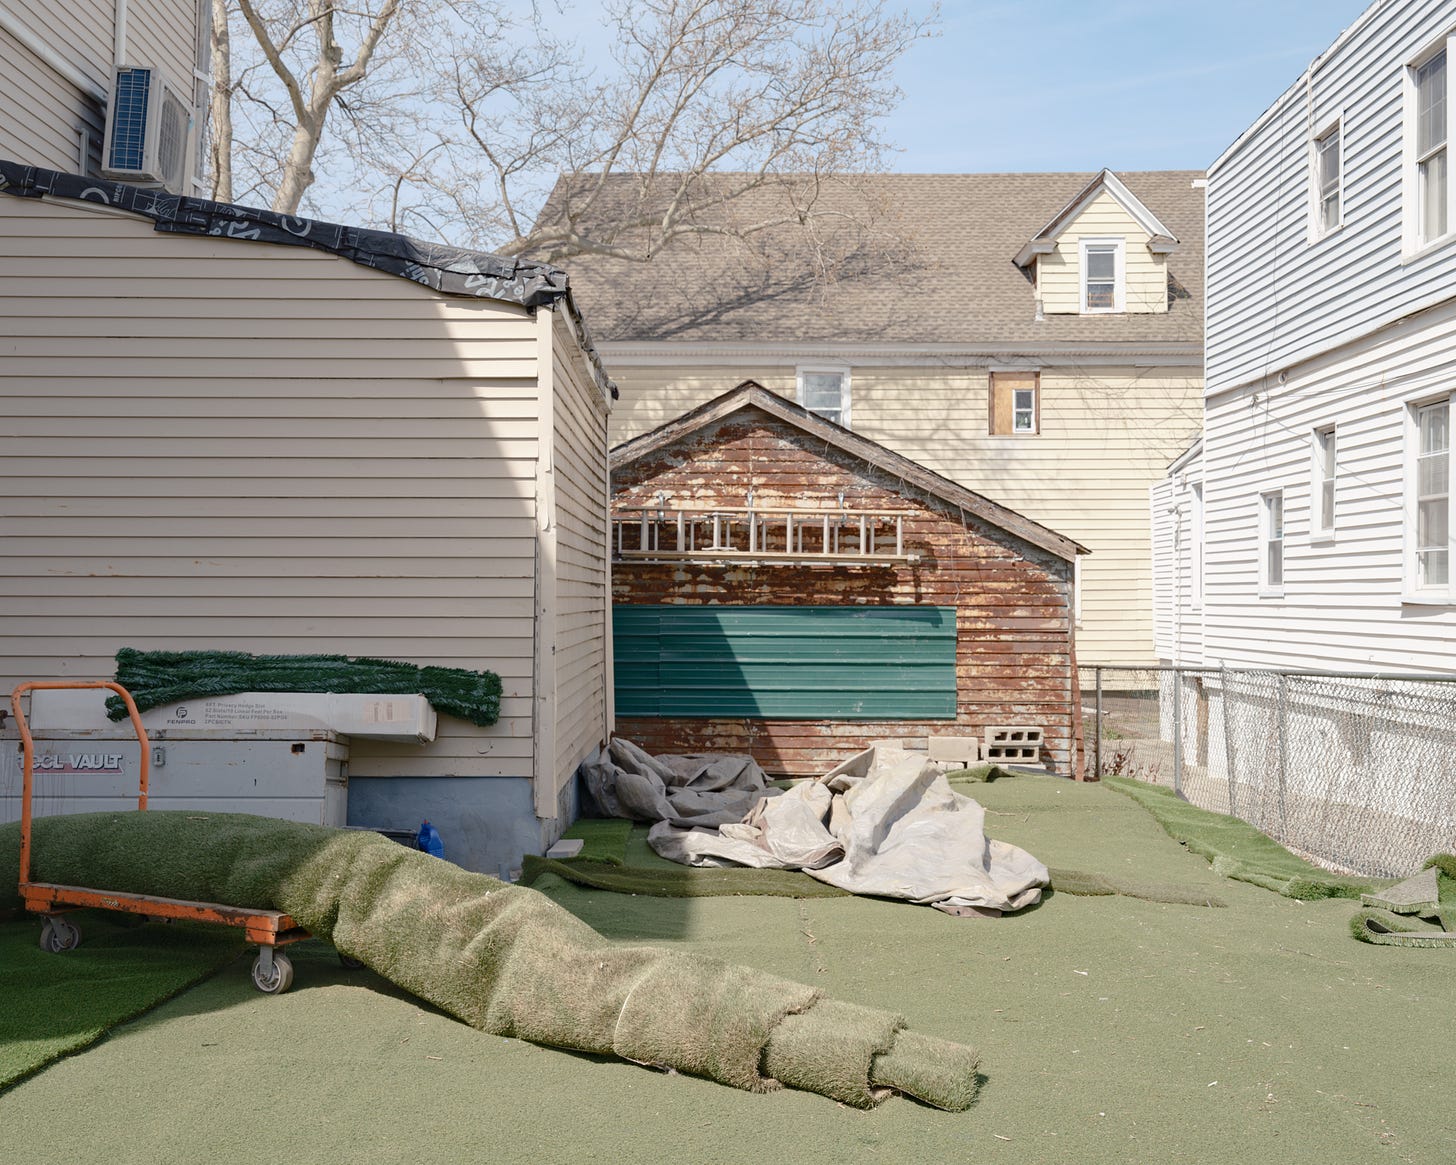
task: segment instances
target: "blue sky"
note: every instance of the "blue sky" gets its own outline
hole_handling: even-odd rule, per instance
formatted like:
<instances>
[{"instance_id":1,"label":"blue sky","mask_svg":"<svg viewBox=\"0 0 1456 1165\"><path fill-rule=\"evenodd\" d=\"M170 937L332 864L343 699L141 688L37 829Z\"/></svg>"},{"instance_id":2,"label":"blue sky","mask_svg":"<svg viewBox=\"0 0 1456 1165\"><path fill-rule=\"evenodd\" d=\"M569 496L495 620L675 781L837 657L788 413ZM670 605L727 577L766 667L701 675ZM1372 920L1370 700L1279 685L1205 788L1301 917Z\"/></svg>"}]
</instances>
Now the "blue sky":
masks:
<instances>
[{"instance_id":1,"label":"blue sky","mask_svg":"<svg viewBox=\"0 0 1456 1165\"><path fill-rule=\"evenodd\" d=\"M888 126L888 139L902 147L888 167L903 172L969 172L1122 169L1201 169L1207 166L1299 76L1305 66L1367 8L1370 0L1221 0L1215 3L1168 0L944 0L940 37L912 48L897 76L906 99ZM913 3L911 10L926 11L929 3Z\"/></svg>"}]
</instances>

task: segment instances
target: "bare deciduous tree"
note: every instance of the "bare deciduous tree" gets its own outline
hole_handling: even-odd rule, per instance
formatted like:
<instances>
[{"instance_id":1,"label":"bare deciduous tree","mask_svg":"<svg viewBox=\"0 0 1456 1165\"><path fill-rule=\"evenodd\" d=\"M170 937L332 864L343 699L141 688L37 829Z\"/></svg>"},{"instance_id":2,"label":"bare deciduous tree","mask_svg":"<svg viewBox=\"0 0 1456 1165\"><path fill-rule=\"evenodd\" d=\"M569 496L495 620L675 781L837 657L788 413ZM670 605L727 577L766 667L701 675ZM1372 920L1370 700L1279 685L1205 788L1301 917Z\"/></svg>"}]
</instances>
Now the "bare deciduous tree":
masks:
<instances>
[{"instance_id":1,"label":"bare deciduous tree","mask_svg":"<svg viewBox=\"0 0 1456 1165\"><path fill-rule=\"evenodd\" d=\"M234 11L231 63L224 35L214 76L231 96L232 132L215 116L213 133L254 196L268 190L274 210L326 205L393 229L555 261L586 253L643 261L683 236L724 234L745 239L790 223L812 227L823 179L873 169L881 160L880 120L898 100L892 68L935 19L890 10L886 0L605 0L605 35L612 45L610 64L587 69L581 49L553 38L539 20L515 21L527 0L213 0ZM239 69L244 27L249 41L248 62ZM785 197L745 198L770 186ZM221 193L228 164L214 163Z\"/></svg>"}]
</instances>

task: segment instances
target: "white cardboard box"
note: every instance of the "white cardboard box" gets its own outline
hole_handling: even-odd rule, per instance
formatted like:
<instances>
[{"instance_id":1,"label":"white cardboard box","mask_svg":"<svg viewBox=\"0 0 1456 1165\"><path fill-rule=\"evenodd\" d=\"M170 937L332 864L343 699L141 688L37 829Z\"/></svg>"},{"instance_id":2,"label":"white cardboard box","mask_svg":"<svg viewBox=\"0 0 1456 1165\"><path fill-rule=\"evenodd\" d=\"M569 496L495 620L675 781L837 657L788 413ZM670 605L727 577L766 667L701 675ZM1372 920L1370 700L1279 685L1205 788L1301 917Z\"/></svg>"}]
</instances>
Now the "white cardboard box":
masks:
<instances>
[{"instance_id":1,"label":"white cardboard box","mask_svg":"<svg viewBox=\"0 0 1456 1165\"><path fill-rule=\"evenodd\" d=\"M247 692L178 702L149 709L140 717L148 735L161 739L187 739L207 736L233 738L265 734L328 732L350 737L423 744L434 739L437 728L437 714L423 695ZM135 739L129 720L113 721L106 718L105 700L112 692L104 689L40 689L32 692L27 722L33 732L80 733L100 739Z\"/></svg>"}]
</instances>

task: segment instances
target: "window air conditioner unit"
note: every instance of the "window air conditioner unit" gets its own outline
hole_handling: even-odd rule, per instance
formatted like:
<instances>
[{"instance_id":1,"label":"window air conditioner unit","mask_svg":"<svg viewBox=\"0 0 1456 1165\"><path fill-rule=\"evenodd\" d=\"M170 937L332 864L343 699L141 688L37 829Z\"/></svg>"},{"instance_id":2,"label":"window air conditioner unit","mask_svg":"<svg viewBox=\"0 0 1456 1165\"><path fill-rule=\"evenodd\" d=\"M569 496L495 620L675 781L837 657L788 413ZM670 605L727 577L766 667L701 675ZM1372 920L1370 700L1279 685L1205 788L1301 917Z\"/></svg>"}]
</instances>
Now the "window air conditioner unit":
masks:
<instances>
[{"instance_id":1,"label":"window air conditioner unit","mask_svg":"<svg viewBox=\"0 0 1456 1165\"><path fill-rule=\"evenodd\" d=\"M176 194L186 193L192 105L153 68L130 66L117 68L107 110L102 175L135 183L155 183Z\"/></svg>"}]
</instances>

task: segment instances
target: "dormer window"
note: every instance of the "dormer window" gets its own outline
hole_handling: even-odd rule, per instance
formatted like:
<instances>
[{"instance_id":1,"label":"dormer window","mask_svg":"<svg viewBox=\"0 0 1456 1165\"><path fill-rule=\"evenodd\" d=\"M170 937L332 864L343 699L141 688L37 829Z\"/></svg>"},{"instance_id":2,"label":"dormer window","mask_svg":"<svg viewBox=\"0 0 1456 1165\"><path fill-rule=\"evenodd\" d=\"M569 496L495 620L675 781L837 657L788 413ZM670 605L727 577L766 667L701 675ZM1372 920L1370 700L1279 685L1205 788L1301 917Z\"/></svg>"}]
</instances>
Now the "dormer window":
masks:
<instances>
[{"instance_id":1,"label":"dormer window","mask_svg":"<svg viewBox=\"0 0 1456 1165\"><path fill-rule=\"evenodd\" d=\"M1124 242L1120 239L1084 239L1080 243L1082 281L1081 308L1082 313L1099 313L1120 312L1124 311Z\"/></svg>"}]
</instances>

